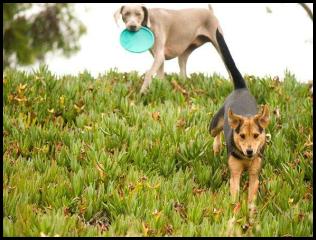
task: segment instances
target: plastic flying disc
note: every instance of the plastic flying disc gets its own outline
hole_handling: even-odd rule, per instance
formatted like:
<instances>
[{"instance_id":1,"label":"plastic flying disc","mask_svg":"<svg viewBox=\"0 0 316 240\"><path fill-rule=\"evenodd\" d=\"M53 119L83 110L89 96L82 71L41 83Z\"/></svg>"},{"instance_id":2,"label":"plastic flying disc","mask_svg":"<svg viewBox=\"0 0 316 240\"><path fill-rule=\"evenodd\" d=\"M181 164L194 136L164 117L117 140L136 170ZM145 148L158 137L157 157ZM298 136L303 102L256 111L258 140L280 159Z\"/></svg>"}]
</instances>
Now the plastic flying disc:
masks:
<instances>
[{"instance_id":1,"label":"plastic flying disc","mask_svg":"<svg viewBox=\"0 0 316 240\"><path fill-rule=\"evenodd\" d=\"M120 43L122 47L131 52L138 53L144 52L151 48L153 46L154 42L154 36L153 32L149 29L145 27L141 27L137 32L127 30L127 29L123 30L120 36Z\"/></svg>"}]
</instances>

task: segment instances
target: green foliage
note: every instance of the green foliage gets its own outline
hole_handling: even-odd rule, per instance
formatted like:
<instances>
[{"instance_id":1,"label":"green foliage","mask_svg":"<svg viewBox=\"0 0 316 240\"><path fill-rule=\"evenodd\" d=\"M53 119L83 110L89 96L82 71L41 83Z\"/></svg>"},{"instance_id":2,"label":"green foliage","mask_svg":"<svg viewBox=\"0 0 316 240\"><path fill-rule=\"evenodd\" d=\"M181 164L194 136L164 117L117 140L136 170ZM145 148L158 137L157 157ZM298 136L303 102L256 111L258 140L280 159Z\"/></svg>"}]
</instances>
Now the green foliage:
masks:
<instances>
[{"instance_id":1,"label":"green foliage","mask_svg":"<svg viewBox=\"0 0 316 240\"><path fill-rule=\"evenodd\" d=\"M79 40L80 36L85 33L86 30L83 24L74 16L72 4L61 3L55 4L7 3L3 3L3 43L3 55L4 63L3 67L13 67L17 65L28 65L33 64L36 60L43 61L46 53L59 51L66 56L69 56L80 49ZM30 14L34 9L39 8L40 11Z\"/></svg>"},{"instance_id":2,"label":"green foliage","mask_svg":"<svg viewBox=\"0 0 316 240\"><path fill-rule=\"evenodd\" d=\"M94 79L87 71L75 76L55 76L44 65L31 74L13 70L5 70L3 82L3 211L3 222L4 236L207 236L227 236L230 228L229 222L233 213L229 192L229 177L226 149L218 156L214 156L212 149L213 139L207 131L210 119L233 88L231 82L215 75L209 77L201 74L192 74L190 79L184 80L173 74L167 75L165 80L154 80L147 96L141 97L138 92L143 80L136 72L122 73L112 70ZM246 77L249 88L260 104L269 104L272 119L267 131L272 137L266 148L263 167L260 177L260 187L257 203L258 214L253 226L248 226L247 191L247 175L242 176L240 206L233 227L236 235L247 236L313 236L312 154L313 134L312 100L307 86L297 82L291 74L287 73L283 83L267 77L262 79L251 76ZM172 86L173 79L188 93L183 94Z\"/></svg>"}]
</instances>

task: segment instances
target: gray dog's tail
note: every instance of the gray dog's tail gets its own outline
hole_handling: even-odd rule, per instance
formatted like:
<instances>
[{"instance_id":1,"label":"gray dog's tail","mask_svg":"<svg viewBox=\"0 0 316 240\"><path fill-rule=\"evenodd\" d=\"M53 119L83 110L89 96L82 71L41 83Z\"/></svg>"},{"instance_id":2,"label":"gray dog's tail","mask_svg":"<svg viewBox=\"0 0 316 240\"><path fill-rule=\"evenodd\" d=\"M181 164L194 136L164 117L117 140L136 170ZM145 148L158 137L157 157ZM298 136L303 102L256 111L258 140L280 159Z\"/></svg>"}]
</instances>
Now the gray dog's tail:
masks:
<instances>
[{"instance_id":1,"label":"gray dog's tail","mask_svg":"<svg viewBox=\"0 0 316 240\"><path fill-rule=\"evenodd\" d=\"M236 66L234 61L227 46L223 36L219 31L219 29L217 29L216 32L216 37L224 62L231 74L235 89L246 88L246 84L241 74Z\"/></svg>"}]
</instances>

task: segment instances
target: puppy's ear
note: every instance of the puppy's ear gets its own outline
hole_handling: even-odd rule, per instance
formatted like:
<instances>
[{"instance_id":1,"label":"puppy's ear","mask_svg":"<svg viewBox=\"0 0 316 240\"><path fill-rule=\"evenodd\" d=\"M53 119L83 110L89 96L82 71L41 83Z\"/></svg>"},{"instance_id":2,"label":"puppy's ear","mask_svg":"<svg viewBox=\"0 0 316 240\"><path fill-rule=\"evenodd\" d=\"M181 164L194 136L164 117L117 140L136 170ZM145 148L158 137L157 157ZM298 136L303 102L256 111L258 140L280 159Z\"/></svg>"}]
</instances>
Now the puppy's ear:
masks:
<instances>
[{"instance_id":1,"label":"puppy's ear","mask_svg":"<svg viewBox=\"0 0 316 240\"><path fill-rule=\"evenodd\" d=\"M231 127L231 128L235 129L243 123L243 120L241 116L233 113L231 109L232 108L229 108L228 113L228 120L229 124Z\"/></svg>"},{"instance_id":2,"label":"puppy's ear","mask_svg":"<svg viewBox=\"0 0 316 240\"><path fill-rule=\"evenodd\" d=\"M150 28L150 27L151 23L150 25L149 13L148 9L144 6L141 6L143 10L144 14L144 18L141 25Z\"/></svg>"},{"instance_id":3,"label":"puppy's ear","mask_svg":"<svg viewBox=\"0 0 316 240\"><path fill-rule=\"evenodd\" d=\"M119 21L121 14L123 10L124 6L121 6L114 14L114 18L117 25L119 27L118 21Z\"/></svg>"},{"instance_id":4,"label":"puppy's ear","mask_svg":"<svg viewBox=\"0 0 316 240\"><path fill-rule=\"evenodd\" d=\"M263 105L261 108L260 113L258 113L255 117L255 118L258 122L258 123L261 127L265 129L268 126L270 119L268 106L267 105Z\"/></svg>"}]
</instances>

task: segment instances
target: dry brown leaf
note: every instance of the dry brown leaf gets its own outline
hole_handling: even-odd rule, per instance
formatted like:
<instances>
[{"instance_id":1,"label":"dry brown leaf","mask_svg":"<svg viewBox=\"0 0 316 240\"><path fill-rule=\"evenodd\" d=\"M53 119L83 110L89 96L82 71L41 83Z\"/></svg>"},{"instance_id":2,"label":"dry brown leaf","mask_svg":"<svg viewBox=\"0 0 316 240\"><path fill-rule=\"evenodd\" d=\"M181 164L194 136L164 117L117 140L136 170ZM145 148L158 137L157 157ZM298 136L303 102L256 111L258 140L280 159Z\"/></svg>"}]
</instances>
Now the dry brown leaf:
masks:
<instances>
[{"instance_id":1,"label":"dry brown leaf","mask_svg":"<svg viewBox=\"0 0 316 240\"><path fill-rule=\"evenodd\" d=\"M15 96L14 99L15 100L18 102L23 102L21 103L28 101L28 99L24 96L19 97Z\"/></svg>"},{"instance_id":2,"label":"dry brown leaf","mask_svg":"<svg viewBox=\"0 0 316 240\"><path fill-rule=\"evenodd\" d=\"M177 213L178 212L182 218L187 218L186 212L183 204L176 202L174 205L174 207Z\"/></svg>"},{"instance_id":3,"label":"dry brown leaf","mask_svg":"<svg viewBox=\"0 0 316 240\"><path fill-rule=\"evenodd\" d=\"M176 125L178 128L182 128L186 125L186 121L182 118L181 118L177 121Z\"/></svg>"},{"instance_id":4,"label":"dry brown leaf","mask_svg":"<svg viewBox=\"0 0 316 240\"><path fill-rule=\"evenodd\" d=\"M164 228L164 233L168 235L172 235L173 231L173 226L171 224L167 224Z\"/></svg>"},{"instance_id":5,"label":"dry brown leaf","mask_svg":"<svg viewBox=\"0 0 316 240\"><path fill-rule=\"evenodd\" d=\"M86 125L83 127L88 130L91 130L92 128L92 126Z\"/></svg>"},{"instance_id":6,"label":"dry brown leaf","mask_svg":"<svg viewBox=\"0 0 316 240\"><path fill-rule=\"evenodd\" d=\"M188 92L182 87L178 84L176 80L173 79L171 82L173 86L176 90L181 92L183 95L188 96Z\"/></svg>"},{"instance_id":7,"label":"dry brown leaf","mask_svg":"<svg viewBox=\"0 0 316 240\"><path fill-rule=\"evenodd\" d=\"M142 224L143 228L143 232L145 237L149 235L148 234L149 229L148 224L144 223Z\"/></svg>"},{"instance_id":8,"label":"dry brown leaf","mask_svg":"<svg viewBox=\"0 0 316 240\"><path fill-rule=\"evenodd\" d=\"M64 106L65 101L65 97L63 94L60 98L59 96L59 104L62 106Z\"/></svg>"},{"instance_id":9,"label":"dry brown leaf","mask_svg":"<svg viewBox=\"0 0 316 240\"><path fill-rule=\"evenodd\" d=\"M46 110L50 113L54 113L55 112L54 108Z\"/></svg>"},{"instance_id":10,"label":"dry brown leaf","mask_svg":"<svg viewBox=\"0 0 316 240\"><path fill-rule=\"evenodd\" d=\"M96 162L95 166L96 166L97 169L100 176L101 180L104 180L106 175L105 173L104 166L100 163Z\"/></svg>"},{"instance_id":11,"label":"dry brown leaf","mask_svg":"<svg viewBox=\"0 0 316 240\"><path fill-rule=\"evenodd\" d=\"M135 189L135 185L131 183L128 184L128 188L131 192L132 191Z\"/></svg>"},{"instance_id":12,"label":"dry brown leaf","mask_svg":"<svg viewBox=\"0 0 316 240\"><path fill-rule=\"evenodd\" d=\"M27 83L23 85L22 86L21 82L17 88L17 92L20 94L22 94L26 88L27 84Z\"/></svg>"},{"instance_id":13,"label":"dry brown leaf","mask_svg":"<svg viewBox=\"0 0 316 240\"><path fill-rule=\"evenodd\" d=\"M307 141L304 143L304 147L314 146L313 145L313 141L311 140L311 136L309 133Z\"/></svg>"},{"instance_id":14,"label":"dry brown leaf","mask_svg":"<svg viewBox=\"0 0 316 240\"><path fill-rule=\"evenodd\" d=\"M304 219L305 215L304 213L300 212L298 215L299 220L302 221Z\"/></svg>"},{"instance_id":15,"label":"dry brown leaf","mask_svg":"<svg viewBox=\"0 0 316 240\"><path fill-rule=\"evenodd\" d=\"M206 191L205 189L193 188L193 192L195 195L200 194Z\"/></svg>"},{"instance_id":16,"label":"dry brown leaf","mask_svg":"<svg viewBox=\"0 0 316 240\"><path fill-rule=\"evenodd\" d=\"M313 157L313 152L311 151L305 151L303 154L304 158L308 158L312 159Z\"/></svg>"},{"instance_id":17,"label":"dry brown leaf","mask_svg":"<svg viewBox=\"0 0 316 240\"><path fill-rule=\"evenodd\" d=\"M158 112L153 112L152 114L152 118L157 121L161 120L160 119L160 112L156 111Z\"/></svg>"},{"instance_id":18,"label":"dry brown leaf","mask_svg":"<svg viewBox=\"0 0 316 240\"><path fill-rule=\"evenodd\" d=\"M240 210L241 206L240 202L237 202L235 205L235 206L233 210L234 214L237 214Z\"/></svg>"},{"instance_id":19,"label":"dry brown leaf","mask_svg":"<svg viewBox=\"0 0 316 240\"><path fill-rule=\"evenodd\" d=\"M157 220L161 215L161 211L158 211L156 208L152 213L153 217L154 215Z\"/></svg>"},{"instance_id":20,"label":"dry brown leaf","mask_svg":"<svg viewBox=\"0 0 316 240\"><path fill-rule=\"evenodd\" d=\"M74 104L74 107L78 113L82 112L84 109L85 107L84 103L83 105L80 105Z\"/></svg>"},{"instance_id":21,"label":"dry brown leaf","mask_svg":"<svg viewBox=\"0 0 316 240\"><path fill-rule=\"evenodd\" d=\"M64 210L64 216L68 216L70 213L70 209L67 207L65 207Z\"/></svg>"},{"instance_id":22,"label":"dry brown leaf","mask_svg":"<svg viewBox=\"0 0 316 240\"><path fill-rule=\"evenodd\" d=\"M147 177L145 176L143 176L139 178L138 181L139 182L143 182L147 180Z\"/></svg>"},{"instance_id":23,"label":"dry brown leaf","mask_svg":"<svg viewBox=\"0 0 316 240\"><path fill-rule=\"evenodd\" d=\"M220 214L222 211L222 209L213 208L213 213L216 215Z\"/></svg>"},{"instance_id":24,"label":"dry brown leaf","mask_svg":"<svg viewBox=\"0 0 316 240\"><path fill-rule=\"evenodd\" d=\"M147 183L146 185L148 188L155 189L159 187L160 185L160 183L155 184L157 185L151 186Z\"/></svg>"}]
</instances>

